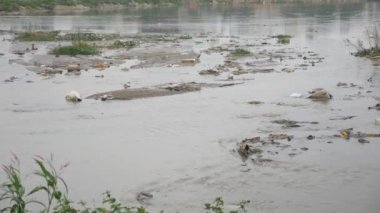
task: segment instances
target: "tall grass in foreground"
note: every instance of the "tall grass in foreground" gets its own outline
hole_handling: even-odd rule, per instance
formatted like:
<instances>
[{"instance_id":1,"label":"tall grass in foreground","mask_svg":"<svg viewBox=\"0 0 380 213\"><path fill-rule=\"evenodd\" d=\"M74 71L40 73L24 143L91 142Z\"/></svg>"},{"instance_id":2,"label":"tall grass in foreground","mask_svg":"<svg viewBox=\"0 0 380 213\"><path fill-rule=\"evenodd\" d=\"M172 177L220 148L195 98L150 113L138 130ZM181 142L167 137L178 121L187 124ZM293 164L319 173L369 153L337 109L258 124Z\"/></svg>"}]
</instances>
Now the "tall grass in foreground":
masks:
<instances>
[{"instance_id":1,"label":"tall grass in foreground","mask_svg":"<svg viewBox=\"0 0 380 213\"><path fill-rule=\"evenodd\" d=\"M50 213L149 213L145 207L139 207L124 205L107 191L103 195L103 201L101 206L93 208L87 207L85 202L81 201L76 203L69 199L68 192L68 186L61 176L62 172L69 164L67 163L63 165L57 170L53 164L53 156L48 159L38 156L33 159L38 168L32 174L40 179L40 183L35 186L28 192L24 185L21 177L20 162L17 156L13 154L10 165L3 165L2 168L6 175L6 181L0 185L0 212L21 213L31 212ZM218 197L211 203L205 203L205 209L207 213L241 213L246 212L246 206L250 201L241 201L236 209L230 210L225 210L223 198ZM39 200L34 199L32 195L39 195Z\"/></svg>"},{"instance_id":2,"label":"tall grass in foreground","mask_svg":"<svg viewBox=\"0 0 380 213\"><path fill-rule=\"evenodd\" d=\"M21 178L19 166L19 162L18 158L14 155L12 159L12 164L8 166L3 166L3 169L6 174L8 181L0 185L1 194L0 197L0 201L9 201L9 206L6 207L0 210L2 212L8 211L11 212L26 212L26 206L29 202L25 201L25 189L22 183Z\"/></svg>"}]
</instances>

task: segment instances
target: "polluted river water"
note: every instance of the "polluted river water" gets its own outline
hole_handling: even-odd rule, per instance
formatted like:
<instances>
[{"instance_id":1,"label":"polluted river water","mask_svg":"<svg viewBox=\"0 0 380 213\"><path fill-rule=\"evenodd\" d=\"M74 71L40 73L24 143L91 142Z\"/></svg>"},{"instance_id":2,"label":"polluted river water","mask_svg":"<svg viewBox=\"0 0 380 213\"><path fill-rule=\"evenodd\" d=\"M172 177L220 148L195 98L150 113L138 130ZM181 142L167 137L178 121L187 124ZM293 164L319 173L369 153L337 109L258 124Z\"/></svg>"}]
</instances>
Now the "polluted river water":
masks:
<instances>
[{"instance_id":1,"label":"polluted river water","mask_svg":"<svg viewBox=\"0 0 380 213\"><path fill-rule=\"evenodd\" d=\"M34 170L33 157L54 155L56 165L71 162L62 175L69 186L70 199L77 201L83 199L95 204L100 202L102 192L109 190L124 203L145 206L154 213L162 209L169 212L203 212L203 204L221 196L229 206L249 199L248 212L378 212L380 193L378 181L380 177L380 138L365 138L371 143L361 144L355 137L348 140L336 136L341 129L353 128L353 132L380 133L380 127L375 125L375 119L380 117L379 111L367 109L380 101L380 68L367 59L351 56L354 49L346 40L365 39L365 29L380 24L380 3L373 1L348 1L343 3L266 4L257 4L205 7L192 5L170 8L75 14L46 15L0 16L0 75L0 129L1 139L0 162L7 164L13 151L20 159L22 170L26 177ZM42 54L42 61L49 63L47 52L54 43L34 42L40 49L22 57L12 53L24 42L13 41L14 33L32 29L38 31L50 31L75 32L79 30L97 33L117 33L127 37L153 35L173 36L190 35L190 39L176 40L172 42L148 42L126 52L132 55L144 50L152 52L152 48L159 49L154 56L167 54L167 49L178 48L178 53L191 52L200 57L194 65L165 63L151 58L138 59L123 58L120 63L103 70L90 69L77 75L40 75L30 70L27 62ZM111 100L103 101L86 98L79 104L65 101L65 95L74 89L84 97L109 91L121 90L126 83L132 89L195 82L207 85L237 83L226 87L206 86L194 91L162 96L124 100ZM253 154L243 161L238 153L239 144L243 139L257 137L266 138L271 134L286 134L294 137L289 141L280 140L260 147L265 162ZM324 102L307 99L308 91L316 88L325 88L334 98ZM250 50L254 55L232 58L228 49L238 46ZM217 75L199 75L200 71L222 66L221 70L227 67L226 61L236 66ZM289 44L278 44L272 36L283 34L292 36ZM150 193L154 197L141 204L135 198L140 191ZM282 119L299 121L299 126L288 128L275 122ZM306 59L317 55L320 61L313 63ZM102 56L113 56L118 53L106 50ZM153 62L147 65L134 67L144 60ZM27 178L26 185L33 185L35 180ZM247 71L252 63L253 71L238 73L242 69ZM292 68L295 72L284 72L285 68ZM261 104L248 104L259 100Z\"/></svg>"}]
</instances>

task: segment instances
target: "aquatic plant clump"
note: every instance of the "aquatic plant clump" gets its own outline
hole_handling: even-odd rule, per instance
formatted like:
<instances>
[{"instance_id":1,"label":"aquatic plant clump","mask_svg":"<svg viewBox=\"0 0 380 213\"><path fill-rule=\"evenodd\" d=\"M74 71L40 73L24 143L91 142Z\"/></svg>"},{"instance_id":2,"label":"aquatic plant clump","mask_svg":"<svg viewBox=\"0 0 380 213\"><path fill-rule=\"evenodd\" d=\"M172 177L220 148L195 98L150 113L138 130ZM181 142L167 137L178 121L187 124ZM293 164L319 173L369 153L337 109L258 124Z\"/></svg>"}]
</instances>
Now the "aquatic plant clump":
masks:
<instances>
[{"instance_id":1,"label":"aquatic plant clump","mask_svg":"<svg viewBox=\"0 0 380 213\"><path fill-rule=\"evenodd\" d=\"M236 56L247 56L251 54L251 52L247 50L239 48L240 49L237 49L231 52L231 55Z\"/></svg>"},{"instance_id":2,"label":"aquatic plant clump","mask_svg":"<svg viewBox=\"0 0 380 213\"><path fill-rule=\"evenodd\" d=\"M52 50L52 54L57 55L69 55L73 56L78 55L95 55L99 53L98 49L94 46L86 44L81 43L79 44L73 44L75 45L57 47Z\"/></svg>"},{"instance_id":3,"label":"aquatic plant clump","mask_svg":"<svg viewBox=\"0 0 380 213\"><path fill-rule=\"evenodd\" d=\"M372 58L379 57L380 55L380 32L378 28L379 27L374 27L371 29L367 29L365 35L366 33L366 37L365 41L361 40L357 40L357 44L355 44L349 40L347 40L348 42L349 43L355 47L357 51L353 54L354 56L361 57L367 57ZM367 43L367 45L364 44Z\"/></svg>"},{"instance_id":4,"label":"aquatic plant clump","mask_svg":"<svg viewBox=\"0 0 380 213\"><path fill-rule=\"evenodd\" d=\"M129 49L137 46L138 44L138 42L130 40L131 41L125 41L117 40L113 42L109 47L110 48L125 48Z\"/></svg>"},{"instance_id":5,"label":"aquatic plant clump","mask_svg":"<svg viewBox=\"0 0 380 213\"><path fill-rule=\"evenodd\" d=\"M205 203L205 210L207 210L207 212L205 213L223 213L225 212L224 207L224 202L222 198L221 197L217 197L212 203ZM246 205L250 203L250 201L248 200L244 200L239 203L239 207L237 209L229 211L229 213L242 213L247 212L247 210Z\"/></svg>"},{"instance_id":6,"label":"aquatic plant clump","mask_svg":"<svg viewBox=\"0 0 380 213\"><path fill-rule=\"evenodd\" d=\"M192 39L192 36L188 35L189 34L186 34L179 36L179 39L185 40Z\"/></svg>"},{"instance_id":7,"label":"aquatic plant clump","mask_svg":"<svg viewBox=\"0 0 380 213\"><path fill-rule=\"evenodd\" d=\"M380 56L380 48L370 48L368 49L364 49L357 51L354 55L358 57L375 57Z\"/></svg>"},{"instance_id":8,"label":"aquatic plant clump","mask_svg":"<svg viewBox=\"0 0 380 213\"><path fill-rule=\"evenodd\" d=\"M77 41L75 40L82 41L98 41L102 40L102 37L96 34L92 33L68 33L70 34L66 34L60 37L61 40L66 40Z\"/></svg>"},{"instance_id":9,"label":"aquatic plant clump","mask_svg":"<svg viewBox=\"0 0 380 213\"><path fill-rule=\"evenodd\" d=\"M95 41L110 40L120 38L120 35L116 34L106 34L86 33L79 32L77 33L71 33L63 34L63 35L58 31L52 31L44 32L40 31L36 32L30 31L26 31L28 32L23 32L18 34L15 39L21 41Z\"/></svg>"},{"instance_id":10,"label":"aquatic plant clump","mask_svg":"<svg viewBox=\"0 0 380 213\"><path fill-rule=\"evenodd\" d=\"M63 35L59 37L59 40L78 41L94 41L109 40L121 37L117 34L103 34L89 33L85 33L79 32L77 33L70 33Z\"/></svg>"},{"instance_id":11,"label":"aquatic plant clump","mask_svg":"<svg viewBox=\"0 0 380 213\"><path fill-rule=\"evenodd\" d=\"M282 44L289 44L290 42L290 40L292 36L288 35L286 35L278 34L280 35L272 36L272 38L277 38L277 43Z\"/></svg>"},{"instance_id":12,"label":"aquatic plant clump","mask_svg":"<svg viewBox=\"0 0 380 213\"><path fill-rule=\"evenodd\" d=\"M60 38L59 37L58 34L60 33L57 31L53 31L49 32L24 32L19 34L16 38L16 40L25 41L55 41Z\"/></svg>"}]
</instances>

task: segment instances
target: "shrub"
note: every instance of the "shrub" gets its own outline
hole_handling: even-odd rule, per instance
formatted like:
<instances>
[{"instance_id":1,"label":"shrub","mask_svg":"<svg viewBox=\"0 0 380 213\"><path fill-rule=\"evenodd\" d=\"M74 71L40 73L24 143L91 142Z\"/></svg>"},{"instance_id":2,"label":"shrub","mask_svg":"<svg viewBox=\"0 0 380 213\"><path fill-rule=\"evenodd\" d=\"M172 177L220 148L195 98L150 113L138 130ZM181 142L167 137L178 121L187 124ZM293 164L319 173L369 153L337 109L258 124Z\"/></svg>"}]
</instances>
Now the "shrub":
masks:
<instances>
[{"instance_id":1,"label":"shrub","mask_svg":"<svg viewBox=\"0 0 380 213\"><path fill-rule=\"evenodd\" d=\"M290 35L286 35L278 34L280 35L272 36L272 38L277 38L277 43L282 44L289 44L290 42L291 35L290 37Z\"/></svg>"},{"instance_id":2,"label":"shrub","mask_svg":"<svg viewBox=\"0 0 380 213\"><path fill-rule=\"evenodd\" d=\"M0 11L8 11L6 12L18 10L20 5L20 1L18 0L0 0Z\"/></svg>"}]
</instances>

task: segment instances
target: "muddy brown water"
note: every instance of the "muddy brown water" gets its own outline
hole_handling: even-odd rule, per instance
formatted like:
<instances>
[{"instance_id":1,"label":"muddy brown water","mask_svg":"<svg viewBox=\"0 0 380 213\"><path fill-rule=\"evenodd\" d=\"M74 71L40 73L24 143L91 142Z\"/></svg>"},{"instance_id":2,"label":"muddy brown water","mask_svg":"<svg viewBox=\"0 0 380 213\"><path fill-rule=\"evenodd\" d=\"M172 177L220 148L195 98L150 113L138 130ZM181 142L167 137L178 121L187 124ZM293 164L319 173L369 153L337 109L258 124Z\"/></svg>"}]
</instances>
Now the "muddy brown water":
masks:
<instances>
[{"instance_id":1,"label":"muddy brown water","mask_svg":"<svg viewBox=\"0 0 380 213\"><path fill-rule=\"evenodd\" d=\"M197 7L193 5L178 8L67 15L0 16L0 30L52 30L75 31L79 28L93 32L130 34L141 33L170 33L195 35L182 46L197 52L211 45L222 44L231 39L248 41L278 34L289 34L293 36L288 47L301 52L313 51L325 58L322 63L290 73L281 72L279 67L274 68L279 72L246 74L244 84L222 88L207 88L191 93L126 101L99 101L87 99L78 104L67 103L63 97L74 88L85 97L100 92L122 89L126 82L137 89L172 82L220 82L223 76L199 76L198 71L213 68L224 61L220 53L202 54L198 65L182 67L155 67L124 71L120 65L103 71L84 72L80 75L57 75L53 77L42 77L28 70L22 65L8 62L19 57L9 52L12 44L7 33L0 35L0 59L0 129L1 139L0 162L7 163L13 151L21 158L23 172L28 175L33 171L32 158L36 155L48 156L53 153L57 164L71 161L63 175L70 187L70 197L74 200L84 199L95 203L100 202L101 193L109 189L124 202L138 205L136 195L142 191L151 193L153 197L146 206L154 212L164 208L169 212L202 212L203 204L221 195L229 206L243 199L250 199L249 212L378 212L380 193L380 138L368 138L370 144L359 144L356 139L347 140L331 137L343 128L352 128L356 131L379 133L380 129L373 121L380 116L379 111L366 109L378 103L380 95L380 68L375 66L368 60L351 56L352 49L344 40L363 38L365 28L380 24L380 4L374 1L363 1L358 3L274 4L227 7ZM240 140L257 136L266 137L270 134L282 133L295 136L290 142L280 141L284 146L268 146L264 148L265 157L274 161L257 164L248 159L244 164L235 150ZM289 97L293 93L307 94L310 89L323 87L334 95L333 99L325 102ZM315 120L318 124L301 123L301 127L285 129L271 121L281 119L310 122ZM335 86L340 82L353 83L361 87L343 88ZM214 41L206 42L201 34L212 37ZM246 104L250 101L263 101L260 105ZM346 116L357 116L346 120L334 119ZM36 180L28 178L26 184L33 185ZM315 139L307 140L307 135L314 135ZM127 60L128 67L136 62ZM103 73L105 78L94 77ZM13 75L17 78L7 82Z\"/></svg>"}]
</instances>

